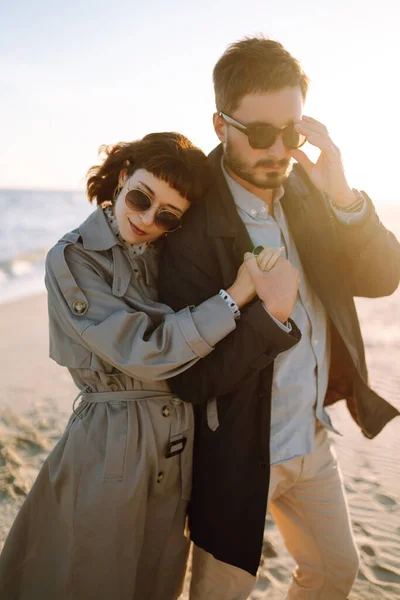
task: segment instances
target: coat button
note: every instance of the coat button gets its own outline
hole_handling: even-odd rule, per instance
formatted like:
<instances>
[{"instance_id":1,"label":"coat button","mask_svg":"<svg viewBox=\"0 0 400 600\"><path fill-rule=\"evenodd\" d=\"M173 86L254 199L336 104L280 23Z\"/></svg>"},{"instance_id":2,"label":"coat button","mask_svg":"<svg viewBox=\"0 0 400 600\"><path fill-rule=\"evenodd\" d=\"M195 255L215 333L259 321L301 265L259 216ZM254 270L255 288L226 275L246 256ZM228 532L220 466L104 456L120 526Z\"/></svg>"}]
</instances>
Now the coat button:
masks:
<instances>
[{"instance_id":1,"label":"coat button","mask_svg":"<svg viewBox=\"0 0 400 600\"><path fill-rule=\"evenodd\" d=\"M81 300L75 300L72 305L72 308L74 313L79 315L83 313L86 309L87 305L86 302L85 302Z\"/></svg>"},{"instance_id":2,"label":"coat button","mask_svg":"<svg viewBox=\"0 0 400 600\"><path fill-rule=\"evenodd\" d=\"M169 417L172 413L173 408L169 405L165 405L162 409L162 415L165 417Z\"/></svg>"},{"instance_id":3,"label":"coat button","mask_svg":"<svg viewBox=\"0 0 400 600\"><path fill-rule=\"evenodd\" d=\"M181 405L183 401L178 397L177 396L173 396L171 400L171 403L176 406Z\"/></svg>"},{"instance_id":4,"label":"coat button","mask_svg":"<svg viewBox=\"0 0 400 600\"><path fill-rule=\"evenodd\" d=\"M157 476L157 483L161 483L164 477L164 473L160 471Z\"/></svg>"}]
</instances>

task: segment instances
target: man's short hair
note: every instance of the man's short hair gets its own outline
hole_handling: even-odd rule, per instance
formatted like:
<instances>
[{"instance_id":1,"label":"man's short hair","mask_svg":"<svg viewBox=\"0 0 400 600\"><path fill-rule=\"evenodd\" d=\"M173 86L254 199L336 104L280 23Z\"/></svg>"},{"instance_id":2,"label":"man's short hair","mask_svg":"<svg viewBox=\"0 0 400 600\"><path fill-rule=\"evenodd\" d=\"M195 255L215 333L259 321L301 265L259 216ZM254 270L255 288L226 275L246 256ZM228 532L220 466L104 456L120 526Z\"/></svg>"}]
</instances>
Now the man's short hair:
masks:
<instances>
[{"instance_id":1,"label":"man's short hair","mask_svg":"<svg viewBox=\"0 0 400 600\"><path fill-rule=\"evenodd\" d=\"M278 42L261 37L248 37L230 45L215 65L213 75L216 105L217 111L230 113L235 110L244 96L251 93L265 93L278 91L286 87L300 87L304 100L308 91L309 80L298 61Z\"/></svg>"}]
</instances>

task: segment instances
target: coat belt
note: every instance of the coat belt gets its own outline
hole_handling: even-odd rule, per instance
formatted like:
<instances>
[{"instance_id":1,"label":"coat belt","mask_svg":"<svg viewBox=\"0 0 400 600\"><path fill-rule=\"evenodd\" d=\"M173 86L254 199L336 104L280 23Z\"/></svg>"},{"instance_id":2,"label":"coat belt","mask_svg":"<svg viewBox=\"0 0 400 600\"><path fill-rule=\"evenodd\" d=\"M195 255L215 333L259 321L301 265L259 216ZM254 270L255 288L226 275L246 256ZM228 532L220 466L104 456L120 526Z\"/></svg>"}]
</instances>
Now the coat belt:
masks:
<instances>
[{"instance_id":1,"label":"coat belt","mask_svg":"<svg viewBox=\"0 0 400 600\"><path fill-rule=\"evenodd\" d=\"M174 395L170 392L155 390L129 390L115 391L109 390L111 391L99 392L87 392L83 391L80 395L85 402L90 403L110 402L119 400L126 401L137 401L151 399L157 399L169 401Z\"/></svg>"}]
</instances>

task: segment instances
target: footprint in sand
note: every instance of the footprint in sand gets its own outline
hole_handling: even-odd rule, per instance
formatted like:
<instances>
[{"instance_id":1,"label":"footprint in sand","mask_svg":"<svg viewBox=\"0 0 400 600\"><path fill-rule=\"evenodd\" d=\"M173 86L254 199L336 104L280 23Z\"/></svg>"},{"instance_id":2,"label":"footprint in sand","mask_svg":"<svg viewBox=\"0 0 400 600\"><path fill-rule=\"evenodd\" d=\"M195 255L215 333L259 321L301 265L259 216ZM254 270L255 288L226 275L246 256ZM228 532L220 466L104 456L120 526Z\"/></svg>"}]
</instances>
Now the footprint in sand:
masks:
<instances>
[{"instance_id":1,"label":"footprint in sand","mask_svg":"<svg viewBox=\"0 0 400 600\"><path fill-rule=\"evenodd\" d=\"M371 535L365 528L362 524L356 521L354 522L353 523L353 528L356 533L366 535L364 536L371 537Z\"/></svg>"},{"instance_id":2,"label":"footprint in sand","mask_svg":"<svg viewBox=\"0 0 400 600\"><path fill-rule=\"evenodd\" d=\"M286 582L287 580L287 573L282 569L278 567L279 568L271 568L270 567L269 572L272 576L272 577L280 582Z\"/></svg>"},{"instance_id":3,"label":"footprint in sand","mask_svg":"<svg viewBox=\"0 0 400 600\"><path fill-rule=\"evenodd\" d=\"M400 575L390 569L377 565L371 569L373 575L378 582L387 583L393 583L400 584Z\"/></svg>"},{"instance_id":4,"label":"footprint in sand","mask_svg":"<svg viewBox=\"0 0 400 600\"><path fill-rule=\"evenodd\" d=\"M278 555L270 541L266 540L265 540L263 544L263 549L262 554L264 558L274 558L278 556Z\"/></svg>"},{"instance_id":5,"label":"footprint in sand","mask_svg":"<svg viewBox=\"0 0 400 600\"><path fill-rule=\"evenodd\" d=\"M258 598L257 592L259 592L263 593L271 589L272 585L271 581L268 576L267 574L263 573L259 574L257 582L252 595L251 598Z\"/></svg>"},{"instance_id":6,"label":"footprint in sand","mask_svg":"<svg viewBox=\"0 0 400 600\"><path fill-rule=\"evenodd\" d=\"M395 500L383 494L376 494L376 499L382 504L389 507L393 507L397 504Z\"/></svg>"},{"instance_id":7,"label":"footprint in sand","mask_svg":"<svg viewBox=\"0 0 400 600\"><path fill-rule=\"evenodd\" d=\"M356 490L347 483L345 485L345 490L347 494L351 494L356 492Z\"/></svg>"},{"instance_id":8,"label":"footprint in sand","mask_svg":"<svg viewBox=\"0 0 400 600\"><path fill-rule=\"evenodd\" d=\"M370 546L366 544L365 544L361 546L361 551L369 556L375 556L375 552L373 548Z\"/></svg>"}]
</instances>

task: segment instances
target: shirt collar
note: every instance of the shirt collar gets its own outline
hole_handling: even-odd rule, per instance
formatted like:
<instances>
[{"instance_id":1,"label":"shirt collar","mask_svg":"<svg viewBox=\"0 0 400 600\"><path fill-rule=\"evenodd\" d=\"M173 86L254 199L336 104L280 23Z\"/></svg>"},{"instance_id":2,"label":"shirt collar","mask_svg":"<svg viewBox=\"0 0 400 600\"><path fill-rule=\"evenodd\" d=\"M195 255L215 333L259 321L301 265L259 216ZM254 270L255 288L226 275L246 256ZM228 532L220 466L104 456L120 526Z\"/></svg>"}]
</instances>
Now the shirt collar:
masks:
<instances>
[{"instance_id":1,"label":"shirt collar","mask_svg":"<svg viewBox=\"0 0 400 600\"><path fill-rule=\"evenodd\" d=\"M232 195L237 208L239 208L251 217L255 218L261 214L268 215L268 207L262 199L246 189L231 177L227 172L224 166L223 155L221 158L221 168L226 181ZM274 199L274 202L278 202L284 195L284 189L282 185L276 191Z\"/></svg>"}]
</instances>

